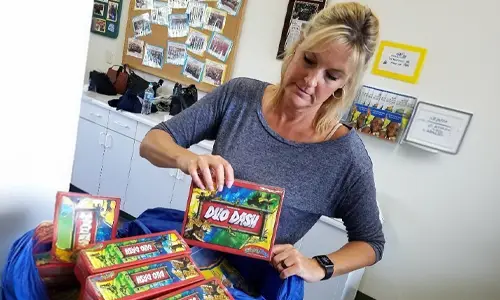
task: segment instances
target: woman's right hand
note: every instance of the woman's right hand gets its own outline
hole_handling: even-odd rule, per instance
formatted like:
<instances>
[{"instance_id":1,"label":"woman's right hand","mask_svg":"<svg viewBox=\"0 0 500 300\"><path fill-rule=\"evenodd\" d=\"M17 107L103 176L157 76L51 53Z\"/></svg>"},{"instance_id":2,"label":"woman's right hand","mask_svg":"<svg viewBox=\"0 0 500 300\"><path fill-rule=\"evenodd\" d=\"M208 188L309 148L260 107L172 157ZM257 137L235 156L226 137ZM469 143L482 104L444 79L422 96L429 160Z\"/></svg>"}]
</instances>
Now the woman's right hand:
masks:
<instances>
[{"instance_id":1,"label":"woman's right hand","mask_svg":"<svg viewBox=\"0 0 500 300\"><path fill-rule=\"evenodd\" d=\"M217 186L217 190L222 191L224 184L228 187L231 187L234 181L234 172L232 166L225 159L218 155L198 155L193 153L189 155L184 155L177 160L178 168L186 174L191 175L193 181L199 188L204 189L214 190L214 182Z\"/></svg>"}]
</instances>

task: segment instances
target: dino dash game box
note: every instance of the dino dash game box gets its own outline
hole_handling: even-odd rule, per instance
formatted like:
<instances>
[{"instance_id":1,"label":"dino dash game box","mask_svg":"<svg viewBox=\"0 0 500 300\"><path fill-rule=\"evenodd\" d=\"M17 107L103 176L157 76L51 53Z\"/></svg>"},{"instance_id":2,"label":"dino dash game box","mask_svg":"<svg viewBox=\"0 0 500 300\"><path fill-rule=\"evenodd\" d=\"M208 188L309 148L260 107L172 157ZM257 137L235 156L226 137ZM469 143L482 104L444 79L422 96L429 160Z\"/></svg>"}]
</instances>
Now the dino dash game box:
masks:
<instances>
[{"instance_id":1,"label":"dino dash game box","mask_svg":"<svg viewBox=\"0 0 500 300\"><path fill-rule=\"evenodd\" d=\"M167 295L156 298L155 300L233 300L233 298L227 289L222 284L218 279L215 278L210 280L206 280L192 285Z\"/></svg>"},{"instance_id":2,"label":"dino dash game box","mask_svg":"<svg viewBox=\"0 0 500 300\"><path fill-rule=\"evenodd\" d=\"M284 193L284 189L278 187L266 186L240 180L236 180L231 188L225 187L221 192L215 191L203 190L191 184L190 192L182 229L182 236L188 244L233 254L247 256L268 261L271 259L271 249L274 244Z\"/></svg>"},{"instance_id":3,"label":"dino dash game box","mask_svg":"<svg viewBox=\"0 0 500 300\"><path fill-rule=\"evenodd\" d=\"M191 253L191 249L175 230L157 233L119 239L98 243L79 252L75 273L79 281L83 284L86 278L90 275L147 263Z\"/></svg>"},{"instance_id":4,"label":"dino dash game box","mask_svg":"<svg viewBox=\"0 0 500 300\"><path fill-rule=\"evenodd\" d=\"M59 261L64 262L75 263L78 251L85 248L94 243L113 239L116 234L118 223L120 204L120 198L99 197L86 194L62 192L57 192L54 221L54 237L51 251L53 256Z\"/></svg>"},{"instance_id":5,"label":"dino dash game box","mask_svg":"<svg viewBox=\"0 0 500 300\"><path fill-rule=\"evenodd\" d=\"M81 296L82 299L99 299L103 300L120 299L148 299L172 292L177 289L204 280L203 276L188 254L183 256L177 257L138 266L130 267L98 274L88 277Z\"/></svg>"}]
</instances>

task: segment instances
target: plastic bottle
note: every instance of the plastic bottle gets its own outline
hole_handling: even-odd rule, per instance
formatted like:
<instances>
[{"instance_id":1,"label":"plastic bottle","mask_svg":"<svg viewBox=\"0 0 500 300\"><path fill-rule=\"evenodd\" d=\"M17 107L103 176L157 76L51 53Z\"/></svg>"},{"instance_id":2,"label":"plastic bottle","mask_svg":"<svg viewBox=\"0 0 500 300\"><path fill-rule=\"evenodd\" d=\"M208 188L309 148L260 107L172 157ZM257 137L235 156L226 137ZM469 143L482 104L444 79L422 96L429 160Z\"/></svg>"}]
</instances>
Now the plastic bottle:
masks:
<instances>
[{"instance_id":1,"label":"plastic bottle","mask_svg":"<svg viewBox=\"0 0 500 300\"><path fill-rule=\"evenodd\" d=\"M152 83L150 83L148 88L145 90L144 97L142 105L141 114L145 114L146 115L151 114L151 110L152 104L154 97L154 92Z\"/></svg>"}]
</instances>

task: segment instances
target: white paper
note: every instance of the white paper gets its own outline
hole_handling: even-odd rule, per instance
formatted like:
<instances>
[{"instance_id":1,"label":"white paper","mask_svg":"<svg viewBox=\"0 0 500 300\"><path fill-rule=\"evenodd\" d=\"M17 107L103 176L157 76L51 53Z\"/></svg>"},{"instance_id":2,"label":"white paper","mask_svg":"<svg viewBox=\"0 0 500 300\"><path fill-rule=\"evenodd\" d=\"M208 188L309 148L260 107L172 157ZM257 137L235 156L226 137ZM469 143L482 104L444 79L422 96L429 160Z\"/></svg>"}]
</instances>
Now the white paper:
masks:
<instances>
[{"instance_id":1,"label":"white paper","mask_svg":"<svg viewBox=\"0 0 500 300\"><path fill-rule=\"evenodd\" d=\"M204 19L205 11L207 7L207 4L202 2L194 1L190 1L192 2L189 2L187 7L186 12L189 16L189 26L196 28L202 28L204 25Z\"/></svg>"},{"instance_id":2,"label":"white paper","mask_svg":"<svg viewBox=\"0 0 500 300\"><path fill-rule=\"evenodd\" d=\"M178 65L183 66L185 62L187 55L186 45L181 43L171 42L169 40L167 47L167 58L166 63L169 64Z\"/></svg>"},{"instance_id":3,"label":"white paper","mask_svg":"<svg viewBox=\"0 0 500 300\"><path fill-rule=\"evenodd\" d=\"M453 153L457 151L470 119L471 115L443 108L421 103L418 107L413 120L406 137L407 141L442 151Z\"/></svg>"},{"instance_id":4,"label":"white paper","mask_svg":"<svg viewBox=\"0 0 500 300\"><path fill-rule=\"evenodd\" d=\"M186 37L189 31L188 16L187 14L171 14L169 15L169 19L168 28L169 26L168 33L169 37Z\"/></svg>"},{"instance_id":5,"label":"white paper","mask_svg":"<svg viewBox=\"0 0 500 300\"><path fill-rule=\"evenodd\" d=\"M187 56L187 57L183 70L182 74L185 76L198 82L200 81L203 74L204 68L204 63L190 56Z\"/></svg>"},{"instance_id":6,"label":"white paper","mask_svg":"<svg viewBox=\"0 0 500 300\"><path fill-rule=\"evenodd\" d=\"M199 31L192 29L191 28L188 36L186 40L187 49L191 52L201 56L203 55L207 47L208 40L208 36Z\"/></svg>"},{"instance_id":7,"label":"white paper","mask_svg":"<svg viewBox=\"0 0 500 300\"><path fill-rule=\"evenodd\" d=\"M381 59L377 69L407 76L413 76L416 70L417 64L420 57L420 53L416 52L409 51L394 47L386 46L383 50Z\"/></svg>"},{"instance_id":8,"label":"white paper","mask_svg":"<svg viewBox=\"0 0 500 300\"><path fill-rule=\"evenodd\" d=\"M217 33L214 33L209 43L209 47L207 50L208 53L222 61L226 61L231 51L232 47L233 44L231 40Z\"/></svg>"},{"instance_id":9,"label":"white paper","mask_svg":"<svg viewBox=\"0 0 500 300\"><path fill-rule=\"evenodd\" d=\"M133 38L128 38L127 53L127 55L139 58L142 58L143 56L144 41Z\"/></svg>"},{"instance_id":10,"label":"white paper","mask_svg":"<svg viewBox=\"0 0 500 300\"><path fill-rule=\"evenodd\" d=\"M163 62L164 49L163 48L147 44L146 44L145 48L143 61L143 65L149 66L155 68L162 68Z\"/></svg>"}]
</instances>

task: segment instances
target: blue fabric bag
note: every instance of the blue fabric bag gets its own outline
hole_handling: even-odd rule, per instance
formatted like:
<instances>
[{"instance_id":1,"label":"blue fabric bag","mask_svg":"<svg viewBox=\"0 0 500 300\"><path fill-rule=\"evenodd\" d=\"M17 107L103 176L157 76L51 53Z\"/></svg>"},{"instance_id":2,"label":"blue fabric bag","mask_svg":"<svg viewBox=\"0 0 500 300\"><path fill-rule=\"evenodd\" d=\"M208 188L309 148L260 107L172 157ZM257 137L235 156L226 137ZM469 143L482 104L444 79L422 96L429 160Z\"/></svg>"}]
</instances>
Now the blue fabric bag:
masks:
<instances>
[{"instance_id":1,"label":"blue fabric bag","mask_svg":"<svg viewBox=\"0 0 500 300\"><path fill-rule=\"evenodd\" d=\"M29 299L38 299L43 300L48 299L45 286L40 277L33 258L33 246L35 242L33 238L35 229L34 229L27 232L17 240L15 241L10 250L2 276L2 299L6 300Z\"/></svg>"},{"instance_id":2,"label":"blue fabric bag","mask_svg":"<svg viewBox=\"0 0 500 300\"><path fill-rule=\"evenodd\" d=\"M241 256L231 255L225 256L233 266L238 270L248 283L255 287L261 293L261 297L256 298L249 296L243 292L236 289L229 289L233 297L237 300L290 300L303 299L304 295L304 282L302 278L295 276L282 280L277 272L268 262ZM123 237L154 233L169 230L177 230L180 234L185 211L163 208L146 209L138 218L123 225L118 234Z\"/></svg>"}]
</instances>

